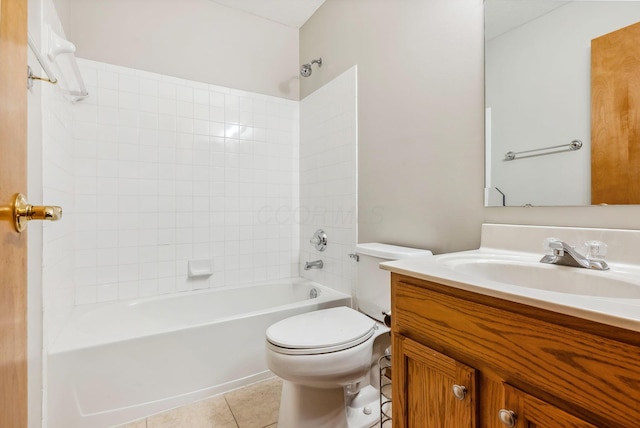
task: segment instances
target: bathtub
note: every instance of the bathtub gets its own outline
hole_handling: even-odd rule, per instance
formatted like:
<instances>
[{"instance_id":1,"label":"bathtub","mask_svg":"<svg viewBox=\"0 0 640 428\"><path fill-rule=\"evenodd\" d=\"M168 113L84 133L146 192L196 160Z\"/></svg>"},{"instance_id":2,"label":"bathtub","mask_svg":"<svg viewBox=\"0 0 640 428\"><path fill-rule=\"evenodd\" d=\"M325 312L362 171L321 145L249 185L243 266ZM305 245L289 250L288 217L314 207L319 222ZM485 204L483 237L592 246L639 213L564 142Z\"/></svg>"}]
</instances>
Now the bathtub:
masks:
<instances>
[{"instance_id":1,"label":"bathtub","mask_svg":"<svg viewBox=\"0 0 640 428\"><path fill-rule=\"evenodd\" d=\"M300 278L274 283L182 293L123 302L76 307L67 324L51 347L48 357L47 400L48 428L109 427L189 403L270 377L264 353L264 336L266 328L277 321L293 315L314 310L352 304L350 296Z\"/></svg>"}]
</instances>

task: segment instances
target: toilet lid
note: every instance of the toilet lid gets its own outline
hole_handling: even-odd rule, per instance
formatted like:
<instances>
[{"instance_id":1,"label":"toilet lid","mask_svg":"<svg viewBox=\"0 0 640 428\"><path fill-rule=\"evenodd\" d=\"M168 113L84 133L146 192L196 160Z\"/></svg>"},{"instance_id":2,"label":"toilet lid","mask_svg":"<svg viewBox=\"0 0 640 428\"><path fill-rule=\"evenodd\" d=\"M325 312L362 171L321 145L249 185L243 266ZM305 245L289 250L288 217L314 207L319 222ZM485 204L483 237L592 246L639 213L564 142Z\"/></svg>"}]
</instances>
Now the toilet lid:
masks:
<instances>
[{"instance_id":1,"label":"toilet lid","mask_svg":"<svg viewBox=\"0 0 640 428\"><path fill-rule=\"evenodd\" d=\"M347 307L337 307L305 313L290 317L274 324L267 329L266 334L267 341L276 347L277 352L289 354L312 354L334 352L355 346L365 341L373 335L376 324L374 320L359 312Z\"/></svg>"}]
</instances>

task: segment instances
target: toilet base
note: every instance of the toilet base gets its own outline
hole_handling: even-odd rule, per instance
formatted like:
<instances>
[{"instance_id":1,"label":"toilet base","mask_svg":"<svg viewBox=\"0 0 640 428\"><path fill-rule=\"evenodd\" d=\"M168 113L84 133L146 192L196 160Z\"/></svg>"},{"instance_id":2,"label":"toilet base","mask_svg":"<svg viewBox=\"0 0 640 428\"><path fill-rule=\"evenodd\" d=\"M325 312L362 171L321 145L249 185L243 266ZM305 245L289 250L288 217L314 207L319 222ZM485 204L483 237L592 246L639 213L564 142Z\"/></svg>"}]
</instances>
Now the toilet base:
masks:
<instances>
[{"instance_id":1,"label":"toilet base","mask_svg":"<svg viewBox=\"0 0 640 428\"><path fill-rule=\"evenodd\" d=\"M369 385L363 388L356 396L345 399L344 388L315 388L292 383L285 380L283 384L278 424L278 428L368 428L373 426L380 420L379 407L379 393L374 387Z\"/></svg>"}]
</instances>

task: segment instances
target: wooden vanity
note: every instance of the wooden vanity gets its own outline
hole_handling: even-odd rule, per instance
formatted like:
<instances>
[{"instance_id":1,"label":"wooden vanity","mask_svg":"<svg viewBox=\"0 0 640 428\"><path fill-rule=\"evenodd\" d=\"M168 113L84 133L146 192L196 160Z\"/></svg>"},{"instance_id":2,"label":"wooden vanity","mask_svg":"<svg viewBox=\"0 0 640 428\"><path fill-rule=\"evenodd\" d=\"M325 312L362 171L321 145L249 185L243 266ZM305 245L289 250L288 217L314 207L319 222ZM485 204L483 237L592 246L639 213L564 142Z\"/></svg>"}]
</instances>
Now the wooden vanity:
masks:
<instances>
[{"instance_id":1,"label":"wooden vanity","mask_svg":"<svg viewBox=\"0 0 640 428\"><path fill-rule=\"evenodd\" d=\"M456 428L472 427L493 428L515 427L522 428L571 428L576 427L627 428L640 427L640 333L571 316L392 272L393 427Z\"/></svg>"}]
</instances>

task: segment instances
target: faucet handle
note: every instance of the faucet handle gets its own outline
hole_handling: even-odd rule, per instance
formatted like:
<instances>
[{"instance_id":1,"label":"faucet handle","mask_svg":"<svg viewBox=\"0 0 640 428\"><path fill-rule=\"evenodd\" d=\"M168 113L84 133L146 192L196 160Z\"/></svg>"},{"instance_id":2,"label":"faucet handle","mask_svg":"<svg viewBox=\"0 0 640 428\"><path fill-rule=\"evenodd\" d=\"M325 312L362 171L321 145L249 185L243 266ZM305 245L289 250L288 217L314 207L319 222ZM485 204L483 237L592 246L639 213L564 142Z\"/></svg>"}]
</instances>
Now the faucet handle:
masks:
<instances>
[{"instance_id":1,"label":"faucet handle","mask_svg":"<svg viewBox=\"0 0 640 428\"><path fill-rule=\"evenodd\" d=\"M603 242L595 240L585 242L586 249L586 255L585 255L587 259L597 261L604 260L607 252L607 245Z\"/></svg>"},{"instance_id":2,"label":"faucet handle","mask_svg":"<svg viewBox=\"0 0 640 428\"><path fill-rule=\"evenodd\" d=\"M317 250L321 252L325 250L327 245L327 235L322 229L318 229L314 234L310 240L309 243Z\"/></svg>"},{"instance_id":3,"label":"faucet handle","mask_svg":"<svg viewBox=\"0 0 640 428\"><path fill-rule=\"evenodd\" d=\"M548 255L552 256L557 255L555 251L559 248L562 249L562 245L558 246L558 243L561 242L559 238L549 237L544 239L543 244L543 248L546 255Z\"/></svg>"}]
</instances>

